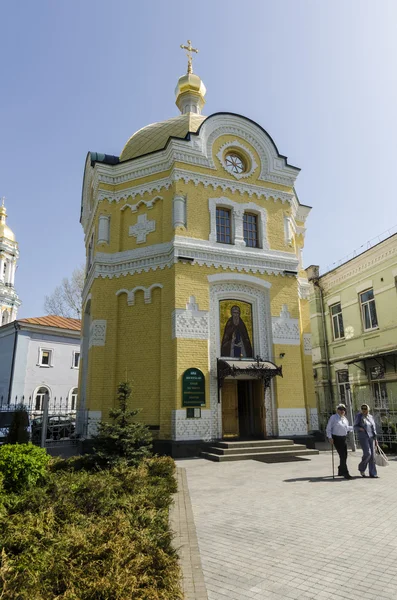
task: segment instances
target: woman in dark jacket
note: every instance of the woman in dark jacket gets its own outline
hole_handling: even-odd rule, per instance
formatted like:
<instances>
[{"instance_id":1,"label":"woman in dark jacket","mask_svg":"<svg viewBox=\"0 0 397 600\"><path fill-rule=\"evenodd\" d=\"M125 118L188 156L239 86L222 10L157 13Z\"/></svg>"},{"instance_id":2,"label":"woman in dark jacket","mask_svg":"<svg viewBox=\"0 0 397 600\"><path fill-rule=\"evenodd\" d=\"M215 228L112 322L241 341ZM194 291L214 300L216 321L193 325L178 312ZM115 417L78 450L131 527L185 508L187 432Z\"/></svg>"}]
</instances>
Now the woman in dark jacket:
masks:
<instances>
[{"instance_id":1,"label":"woman in dark jacket","mask_svg":"<svg viewBox=\"0 0 397 600\"><path fill-rule=\"evenodd\" d=\"M363 451L363 456L358 468L362 477L366 477L365 471L368 465L369 469L369 476L372 478L378 478L375 461L375 448L378 444L376 437L377 437L375 422L373 418L369 413L369 407L366 403L361 406L361 411L356 416L354 424L354 429L358 434L360 445Z\"/></svg>"}]
</instances>

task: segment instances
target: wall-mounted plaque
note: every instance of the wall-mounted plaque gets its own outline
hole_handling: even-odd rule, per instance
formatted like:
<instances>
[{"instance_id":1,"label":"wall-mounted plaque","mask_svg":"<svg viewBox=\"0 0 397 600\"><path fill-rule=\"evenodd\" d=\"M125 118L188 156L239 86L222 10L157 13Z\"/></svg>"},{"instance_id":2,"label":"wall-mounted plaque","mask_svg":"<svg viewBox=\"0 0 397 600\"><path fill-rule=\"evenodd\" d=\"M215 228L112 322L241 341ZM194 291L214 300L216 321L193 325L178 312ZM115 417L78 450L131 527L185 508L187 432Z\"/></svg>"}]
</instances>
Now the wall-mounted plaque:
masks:
<instances>
[{"instance_id":1,"label":"wall-mounted plaque","mask_svg":"<svg viewBox=\"0 0 397 600\"><path fill-rule=\"evenodd\" d=\"M195 368L191 368L184 371L182 382L182 407L188 407L201 406L205 405L205 377L201 370Z\"/></svg>"}]
</instances>

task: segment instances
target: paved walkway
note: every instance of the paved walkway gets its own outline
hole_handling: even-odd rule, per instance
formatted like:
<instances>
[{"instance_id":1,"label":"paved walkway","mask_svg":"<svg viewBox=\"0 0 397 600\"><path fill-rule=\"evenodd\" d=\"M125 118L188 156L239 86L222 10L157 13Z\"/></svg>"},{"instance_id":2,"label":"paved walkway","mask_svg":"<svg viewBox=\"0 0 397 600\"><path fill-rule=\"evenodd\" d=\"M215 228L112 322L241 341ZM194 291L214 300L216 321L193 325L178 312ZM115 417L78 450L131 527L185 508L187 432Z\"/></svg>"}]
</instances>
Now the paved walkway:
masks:
<instances>
[{"instance_id":1,"label":"paved walkway","mask_svg":"<svg viewBox=\"0 0 397 600\"><path fill-rule=\"evenodd\" d=\"M269 600L304 599L393 600L397 599L397 459L392 459L390 466L379 470L380 479L357 478L350 481L338 478L332 481L331 453L325 452L308 460L276 464L269 464L253 461L214 463L201 459L177 460L177 466L186 469L187 478L208 600ZM350 472L356 476L360 453L349 455Z\"/></svg>"}]
</instances>

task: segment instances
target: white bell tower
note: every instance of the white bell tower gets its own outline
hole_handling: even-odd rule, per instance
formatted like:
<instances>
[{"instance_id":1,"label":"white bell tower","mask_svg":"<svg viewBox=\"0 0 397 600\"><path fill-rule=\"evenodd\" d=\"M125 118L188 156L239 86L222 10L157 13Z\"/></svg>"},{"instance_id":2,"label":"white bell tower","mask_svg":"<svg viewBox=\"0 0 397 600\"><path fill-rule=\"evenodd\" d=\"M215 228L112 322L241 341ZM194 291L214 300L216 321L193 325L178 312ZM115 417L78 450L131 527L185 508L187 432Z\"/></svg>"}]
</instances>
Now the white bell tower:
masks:
<instances>
[{"instance_id":1,"label":"white bell tower","mask_svg":"<svg viewBox=\"0 0 397 600\"><path fill-rule=\"evenodd\" d=\"M7 226L6 221L7 215L5 205L5 198L3 197L1 202L0 211L0 325L4 325L15 320L17 316L17 312L21 302L19 299L14 287L16 267L19 256L18 246L13 231Z\"/></svg>"}]
</instances>

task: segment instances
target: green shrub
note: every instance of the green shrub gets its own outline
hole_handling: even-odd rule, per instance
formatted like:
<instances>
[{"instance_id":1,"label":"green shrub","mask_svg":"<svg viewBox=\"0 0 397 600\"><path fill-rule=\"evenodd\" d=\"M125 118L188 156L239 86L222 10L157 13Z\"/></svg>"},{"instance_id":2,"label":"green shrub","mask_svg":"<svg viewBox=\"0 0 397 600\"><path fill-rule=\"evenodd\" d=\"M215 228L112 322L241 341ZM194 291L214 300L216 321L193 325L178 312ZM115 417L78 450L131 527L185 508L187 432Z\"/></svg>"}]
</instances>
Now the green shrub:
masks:
<instances>
[{"instance_id":1,"label":"green shrub","mask_svg":"<svg viewBox=\"0 0 397 600\"><path fill-rule=\"evenodd\" d=\"M28 444L6 444L0 447L0 471L4 478L4 490L15 492L36 484L40 478L45 476L50 458L45 449L39 448L30 443Z\"/></svg>"},{"instance_id":2,"label":"green shrub","mask_svg":"<svg viewBox=\"0 0 397 600\"><path fill-rule=\"evenodd\" d=\"M133 421L134 417L139 413L139 410L128 410L127 404L132 390L129 382L122 382L118 387L118 393L117 397L120 408L110 410L109 414L112 422L102 422L98 424L98 434L94 438L94 449L96 457L100 465L105 466L114 466L123 461L128 465L137 465L142 459L151 455L152 443L152 437L148 428L143 424Z\"/></svg>"},{"instance_id":3,"label":"green shrub","mask_svg":"<svg viewBox=\"0 0 397 600\"><path fill-rule=\"evenodd\" d=\"M176 553L171 544L172 536L169 529L168 514L172 492L175 488L173 460L153 458L143 461L135 468L120 465L114 468L95 472L67 470L50 471L44 486L31 488L19 495L9 495L6 514L0 518L0 547L4 549L0 559L0 599L9 600L181 600L180 575Z\"/></svg>"},{"instance_id":4,"label":"green shrub","mask_svg":"<svg viewBox=\"0 0 397 600\"><path fill-rule=\"evenodd\" d=\"M6 444L27 444L29 441L29 434L28 430L29 422L28 414L26 410L23 405L18 405L14 413L12 420L6 439Z\"/></svg>"}]
</instances>

